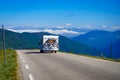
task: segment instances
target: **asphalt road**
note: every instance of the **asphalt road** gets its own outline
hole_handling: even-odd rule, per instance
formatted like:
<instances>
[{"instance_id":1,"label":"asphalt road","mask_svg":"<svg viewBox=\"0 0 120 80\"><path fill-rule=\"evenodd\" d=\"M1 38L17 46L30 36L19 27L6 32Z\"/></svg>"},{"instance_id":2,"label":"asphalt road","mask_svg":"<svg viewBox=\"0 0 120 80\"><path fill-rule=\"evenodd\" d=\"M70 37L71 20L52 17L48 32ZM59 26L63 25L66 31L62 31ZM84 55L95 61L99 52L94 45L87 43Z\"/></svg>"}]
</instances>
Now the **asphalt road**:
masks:
<instances>
[{"instance_id":1,"label":"asphalt road","mask_svg":"<svg viewBox=\"0 0 120 80\"><path fill-rule=\"evenodd\" d=\"M54 53L39 53L39 50L17 50L17 51L19 58L20 65L21 75L22 80L120 80L120 63L109 61L97 59L85 57L84 56L80 56L71 54L61 53L62 52Z\"/></svg>"}]
</instances>

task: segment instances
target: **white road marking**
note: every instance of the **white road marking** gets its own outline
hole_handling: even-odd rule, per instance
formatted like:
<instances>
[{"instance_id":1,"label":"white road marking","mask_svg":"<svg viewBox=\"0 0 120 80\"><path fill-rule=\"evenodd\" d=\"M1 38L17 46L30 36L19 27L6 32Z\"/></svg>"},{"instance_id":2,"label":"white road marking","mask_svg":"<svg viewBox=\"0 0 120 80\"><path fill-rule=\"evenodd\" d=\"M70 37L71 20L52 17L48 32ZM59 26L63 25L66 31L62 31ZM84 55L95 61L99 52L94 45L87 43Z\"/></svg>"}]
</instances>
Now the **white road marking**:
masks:
<instances>
[{"instance_id":1,"label":"white road marking","mask_svg":"<svg viewBox=\"0 0 120 80\"><path fill-rule=\"evenodd\" d=\"M30 80L34 80L31 74L29 74L29 76Z\"/></svg>"},{"instance_id":2,"label":"white road marking","mask_svg":"<svg viewBox=\"0 0 120 80\"><path fill-rule=\"evenodd\" d=\"M29 69L29 66L27 65L25 65L26 69Z\"/></svg>"},{"instance_id":3,"label":"white road marking","mask_svg":"<svg viewBox=\"0 0 120 80\"><path fill-rule=\"evenodd\" d=\"M23 61L24 64L25 62L25 60L21 60Z\"/></svg>"},{"instance_id":4,"label":"white road marking","mask_svg":"<svg viewBox=\"0 0 120 80\"><path fill-rule=\"evenodd\" d=\"M23 57L20 58L23 60Z\"/></svg>"}]
</instances>

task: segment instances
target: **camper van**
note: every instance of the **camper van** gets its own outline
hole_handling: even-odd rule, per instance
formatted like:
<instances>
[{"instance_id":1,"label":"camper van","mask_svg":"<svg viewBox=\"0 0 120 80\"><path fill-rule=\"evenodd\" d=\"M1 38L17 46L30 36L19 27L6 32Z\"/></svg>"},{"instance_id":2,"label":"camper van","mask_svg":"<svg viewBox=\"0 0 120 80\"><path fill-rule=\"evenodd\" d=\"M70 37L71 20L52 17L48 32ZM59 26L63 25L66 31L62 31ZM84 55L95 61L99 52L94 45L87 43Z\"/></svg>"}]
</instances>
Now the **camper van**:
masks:
<instances>
[{"instance_id":1,"label":"camper van","mask_svg":"<svg viewBox=\"0 0 120 80\"><path fill-rule=\"evenodd\" d=\"M56 53L59 49L59 36L49 35L43 35L41 43L40 52L42 53L47 52L51 52L51 53L55 52Z\"/></svg>"}]
</instances>

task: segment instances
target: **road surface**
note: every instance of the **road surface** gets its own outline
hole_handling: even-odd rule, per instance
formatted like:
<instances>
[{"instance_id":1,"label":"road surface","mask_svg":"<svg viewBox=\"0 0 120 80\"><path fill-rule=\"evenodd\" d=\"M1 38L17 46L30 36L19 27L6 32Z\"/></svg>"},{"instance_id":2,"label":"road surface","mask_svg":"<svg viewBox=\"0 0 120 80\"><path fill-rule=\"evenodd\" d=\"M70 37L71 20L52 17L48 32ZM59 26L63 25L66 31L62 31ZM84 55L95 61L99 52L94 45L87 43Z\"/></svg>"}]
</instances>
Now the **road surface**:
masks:
<instances>
[{"instance_id":1,"label":"road surface","mask_svg":"<svg viewBox=\"0 0 120 80\"><path fill-rule=\"evenodd\" d=\"M120 80L120 63L109 61L97 59L85 57L84 56L80 56L71 54L61 53L63 52L53 53L39 53L39 50L17 50L20 66L21 73L22 77L22 80Z\"/></svg>"}]
</instances>

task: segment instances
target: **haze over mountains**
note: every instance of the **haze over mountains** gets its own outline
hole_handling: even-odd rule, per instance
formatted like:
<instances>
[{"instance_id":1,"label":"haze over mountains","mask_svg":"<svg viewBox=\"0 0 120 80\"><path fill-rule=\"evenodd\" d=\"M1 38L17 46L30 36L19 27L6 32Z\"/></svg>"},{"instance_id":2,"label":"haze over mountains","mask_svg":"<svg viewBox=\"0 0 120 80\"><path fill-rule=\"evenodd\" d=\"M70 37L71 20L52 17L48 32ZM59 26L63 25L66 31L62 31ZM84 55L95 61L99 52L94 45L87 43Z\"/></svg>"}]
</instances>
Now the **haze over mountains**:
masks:
<instances>
[{"instance_id":1,"label":"haze over mountains","mask_svg":"<svg viewBox=\"0 0 120 80\"><path fill-rule=\"evenodd\" d=\"M120 58L120 30L114 31L96 30L92 30L92 31L89 29L81 28L75 27L77 28L70 27L62 28L62 27L57 28L53 27L54 28L47 28L47 29L40 27L42 28L36 29L31 29L33 28L27 29L23 28L9 29L7 29L11 31L6 31L6 43L9 44L5 46L7 47L11 47L17 49L24 48L22 49L29 48L27 49L35 48L39 48L39 47L38 43L42 36L47 34L54 33L52 34L56 33L56 35L62 35L64 36L60 36L60 51L70 52L80 54L85 54L101 56L110 57L110 44L112 44L112 57L115 58ZM1 45L3 43L1 42L0 42ZM50 33L47 33L48 32ZM68 37L70 38L67 38ZM12 43L13 42L15 43Z\"/></svg>"},{"instance_id":2,"label":"haze over mountains","mask_svg":"<svg viewBox=\"0 0 120 80\"><path fill-rule=\"evenodd\" d=\"M29 33L36 32L47 32L53 34L57 34L68 37L68 38L72 38L79 35L87 33L93 30L102 30L111 31L115 31L120 29L118 26L114 26L100 25L83 25L77 26L70 23L65 23L67 24L52 26L37 26L39 27L35 26L14 26L10 25L6 26L6 29L16 32L21 32L19 33L26 32L31 32Z\"/></svg>"},{"instance_id":3,"label":"haze over mountains","mask_svg":"<svg viewBox=\"0 0 120 80\"><path fill-rule=\"evenodd\" d=\"M90 29L86 29L77 27L65 26L66 27L62 26L52 27L48 27L44 26L46 27L37 27L39 28L27 27L28 28L24 27L18 27L8 28L8 30L15 32L20 32L18 33L27 32L31 32L29 33L34 32L47 32L53 34L57 34L68 37L69 38L71 38L77 36L81 34L83 34L90 31Z\"/></svg>"}]
</instances>

